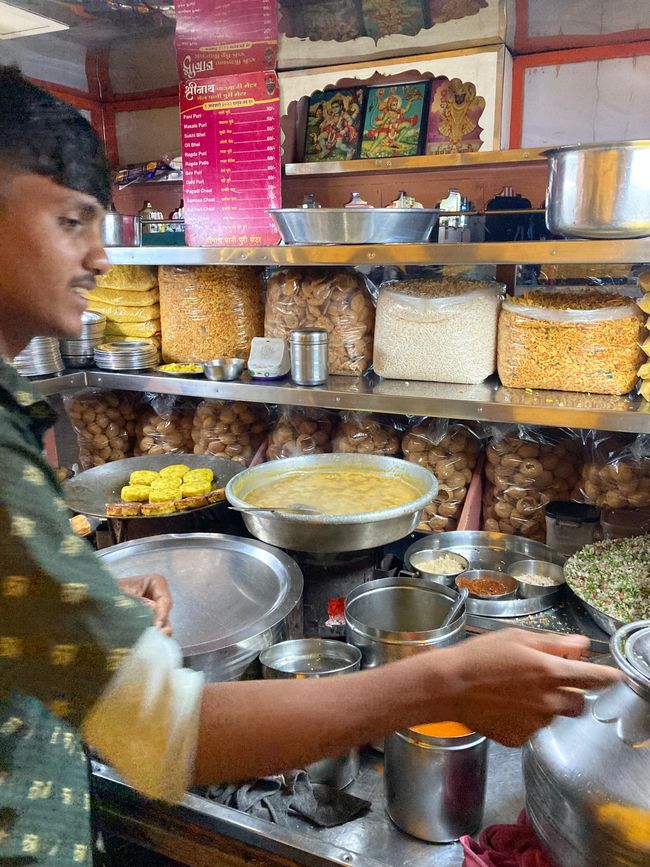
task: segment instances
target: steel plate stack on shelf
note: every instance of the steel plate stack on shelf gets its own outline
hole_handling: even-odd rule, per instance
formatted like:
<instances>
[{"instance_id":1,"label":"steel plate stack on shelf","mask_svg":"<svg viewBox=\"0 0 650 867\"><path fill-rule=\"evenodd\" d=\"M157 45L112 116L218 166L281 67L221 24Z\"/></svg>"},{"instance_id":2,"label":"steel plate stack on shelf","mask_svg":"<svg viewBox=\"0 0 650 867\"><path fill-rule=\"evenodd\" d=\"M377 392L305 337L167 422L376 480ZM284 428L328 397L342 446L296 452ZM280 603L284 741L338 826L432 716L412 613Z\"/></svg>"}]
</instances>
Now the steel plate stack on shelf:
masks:
<instances>
[{"instance_id":1,"label":"steel plate stack on shelf","mask_svg":"<svg viewBox=\"0 0 650 867\"><path fill-rule=\"evenodd\" d=\"M44 376L59 373L65 369L58 342L55 338L45 337L35 337L30 342L14 359L14 365L20 374L26 376Z\"/></svg>"},{"instance_id":2,"label":"steel plate stack on shelf","mask_svg":"<svg viewBox=\"0 0 650 867\"><path fill-rule=\"evenodd\" d=\"M149 369L155 367L159 361L159 354L156 348L147 341L132 340L132 341L105 343L95 349L94 355L96 366L104 370L117 371L135 371Z\"/></svg>"}]
</instances>

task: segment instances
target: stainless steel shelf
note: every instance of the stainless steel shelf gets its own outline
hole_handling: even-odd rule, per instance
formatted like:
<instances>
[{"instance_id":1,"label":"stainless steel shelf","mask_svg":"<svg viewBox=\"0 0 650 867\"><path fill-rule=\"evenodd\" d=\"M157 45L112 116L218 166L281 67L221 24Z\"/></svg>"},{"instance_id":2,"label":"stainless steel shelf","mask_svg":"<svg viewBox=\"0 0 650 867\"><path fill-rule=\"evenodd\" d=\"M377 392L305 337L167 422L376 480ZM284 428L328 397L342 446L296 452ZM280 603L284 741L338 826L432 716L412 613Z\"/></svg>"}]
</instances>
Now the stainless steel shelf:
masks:
<instances>
[{"instance_id":1,"label":"stainless steel shelf","mask_svg":"<svg viewBox=\"0 0 650 867\"><path fill-rule=\"evenodd\" d=\"M67 390L88 386L253 402L447 418L508 423L519 423L578 428L591 428L630 433L650 432L650 404L639 397L623 397L505 388L494 379L478 385L468 385L380 380L376 378L330 377L325 387L304 388L287 381L273 382L243 381L218 383L202 379L177 377L144 373L125 373L85 370L37 381L44 395L53 395Z\"/></svg>"},{"instance_id":2,"label":"stainless steel shelf","mask_svg":"<svg viewBox=\"0 0 650 867\"><path fill-rule=\"evenodd\" d=\"M495 243L332 245L285 246L244 248L240 247L116 247L106 249L111 264L176 265L299 265L462 264L615 263L650 263L650 238L643 239L598 241L577 240Z\"/></svg>"},{"instance_id":3,"label":"stainless steel shelf","mask_svg":"<svg viewBox=\"0 0 650 867\"><path fill-rule=\"evenodd\" d=\"M468 153L436 154L395 158L363 159L344 161L289 163L284 166L285 176L290 177L318 176L336 174L365 174L380 171L415 171L445 169L457 167L480 167L509 164L534 163L546 163L546 157L542 156L544 148L530 148L526 149L511 149L499 151L481 151Z\"/></svg>"}]
</instances>

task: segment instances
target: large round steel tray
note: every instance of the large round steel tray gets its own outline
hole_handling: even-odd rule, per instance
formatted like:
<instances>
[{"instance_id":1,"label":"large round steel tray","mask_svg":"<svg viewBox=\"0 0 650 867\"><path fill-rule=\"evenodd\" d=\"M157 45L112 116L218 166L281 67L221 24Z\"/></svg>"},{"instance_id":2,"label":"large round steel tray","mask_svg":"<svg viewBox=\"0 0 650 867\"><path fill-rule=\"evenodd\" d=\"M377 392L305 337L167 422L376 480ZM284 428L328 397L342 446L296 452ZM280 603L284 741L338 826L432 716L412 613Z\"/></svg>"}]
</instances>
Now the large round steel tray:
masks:
<instances>
[{"instance_id":1,"label":"large round steel tray","mask_svg":"<svg viewBox=\"0 0 650 867\"><path fill-rule=\"evenodd\" d=\"M148 573L164 574L169 584L173 600L171 619L175 638L181 645L186 664L195 669L204 671L210 680L237 680L260 651L287 636L284 627L302 598L303 580L301 571L295 562L284 553L256 541L221 534L197 533L161 535L124 543L101 551L97 556L115 578Z\"/></svg>"},{"instance_id":2,"label":"large round steel tray","mask_svg":"<svg viewBox=\"0 0 650 867\"><path fill-rule=\"evenodd\" d=\"M410 569L410 557L420 550L443 550L460 554L468 560L470 569L487 569L508 572L508 567L518 560L533 559L563 565L565 558L544 544L518 536L482 531L455 531L433 534L419 540L409 547L405 555L405 566ZM553 606L565 594L565 584L538 596L505 600L486 600L467 598L467 613L475 615L502 618L518 617L543 611Z\"/></svg>"},{"instance_id":3,"label":"large round steel tray","mask_svg":"<svg viewBox=\"0 0 650 867\"><path fill-rule=\"evenodd\" d=\"M128 484L130 473L137 469L157 471L168 465L183 463L191 468L208 467L214 471L214 487L224 488L230 480L243 470L241 465L231 461L209 455L177 454L134 457L108 463L85 471L64 483L64 490L66 502L69 508L75 512L100 518L107 518L105 504L120 502L120 493L123 486ZM159 516L148 517L140 515L133 519L120 517L119 520L160 520ZM163 516L167 519L188 514L187 512L176 512ZM191 511L196 512L215 507L215 503Z\"/></svg>"}]
</instances>

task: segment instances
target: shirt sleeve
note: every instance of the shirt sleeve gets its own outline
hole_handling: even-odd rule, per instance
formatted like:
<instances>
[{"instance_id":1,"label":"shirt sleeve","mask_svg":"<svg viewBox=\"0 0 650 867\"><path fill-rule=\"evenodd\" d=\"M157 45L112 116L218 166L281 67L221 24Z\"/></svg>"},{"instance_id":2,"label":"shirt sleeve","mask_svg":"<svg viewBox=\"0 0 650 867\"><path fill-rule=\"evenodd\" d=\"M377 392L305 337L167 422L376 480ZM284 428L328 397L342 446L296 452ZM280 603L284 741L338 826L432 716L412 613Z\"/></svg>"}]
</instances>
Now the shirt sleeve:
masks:
<instances>
[{"instance_id":1,"label":"shirt sleeve","mask_svg":"<svg viewBox=\"0 0 650 867\"><path fill-rule=\"evenodd\" d=\"M181 800L192 781L198 734L203 675L193 670L181 668L182 656L178 644L151 627L144 634L82 723L81 732L85 741L131 785L150 798L173 802ZM128 730L124 729L128 719Z\"/></svg>"},{"instance_id":2,"label":"shirt sleeve","mask_svg":"<svg viewBox=\"0 0 650 867\"><path fill-rule=\"evenodd\" d=\"M57 479L42 455L9 412L3 411L0 427L0 692L14 690L35 697L55 713L77 728L141 635L152 623L151 611L140 602L122 593L111 576L102 568L90 545L70 530L68 513Z\"/></svg>"}]
</instances>

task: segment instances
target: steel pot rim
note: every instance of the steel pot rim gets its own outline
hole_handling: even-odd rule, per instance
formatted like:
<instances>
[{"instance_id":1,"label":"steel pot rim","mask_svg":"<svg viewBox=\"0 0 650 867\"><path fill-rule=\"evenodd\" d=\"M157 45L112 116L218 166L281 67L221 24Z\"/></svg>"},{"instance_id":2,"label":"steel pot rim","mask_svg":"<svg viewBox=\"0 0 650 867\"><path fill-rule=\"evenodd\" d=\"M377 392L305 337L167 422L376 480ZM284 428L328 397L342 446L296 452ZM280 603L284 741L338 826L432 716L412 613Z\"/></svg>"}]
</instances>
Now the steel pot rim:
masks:
<instances>
[{"instance_id":1,"label":"steel pot rim","mask_svg":"<svg viewBox=\"0 0 650 867\"><path fill-rule=\"evenodd\" d=\"M370 626L360 621L350 613L348 606L370 590L394 587L408 587L436 593L444 596L452 602L457 594L450 588L443 584L427 584L420 579L404 577L390 577L366 582L353 589L346 599L345 606L345 618L347 626L352 630L363 637L379 641L383 644L403 645L420 645L437 639L441 639L453 633L466 622L466 613L465 608L447 627L418 631L402 631L386 630Z\"/></svg>"},{"instance_id":2,"label":"steel pot rim","mask_svg":"<svg viewBox=\"0 0 650 867\"><path fill-rule=\"evenodd\" d=\"M477 745L488 740L486 736L478 732L474 732L456 737L447 737L447 738L431 736L418 732L416 732L409 728L397 730L393 734L410 743L412 743L423 749L431 751L442 750L446 752L464 749Z\"/></svg>"},{"instance_id":3,"label":"steel pot rim","mask_svg":"<svg viewBox=\"0 0 650 867\"><path fill-rule=\"evenodd\" d=\"M565 153L601 151L616 149L650 149L650 139L636 139L638 140L620 141L614 141L567 145L547 149L541 152L541 156L551 157Z\"/></svg>"}]
</instances>

